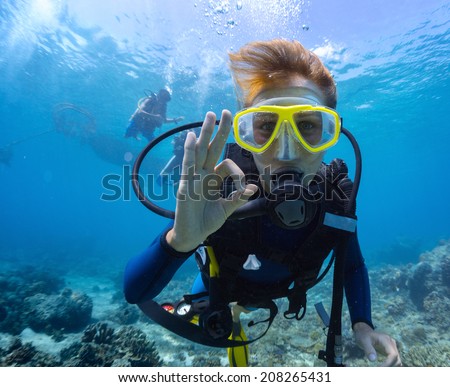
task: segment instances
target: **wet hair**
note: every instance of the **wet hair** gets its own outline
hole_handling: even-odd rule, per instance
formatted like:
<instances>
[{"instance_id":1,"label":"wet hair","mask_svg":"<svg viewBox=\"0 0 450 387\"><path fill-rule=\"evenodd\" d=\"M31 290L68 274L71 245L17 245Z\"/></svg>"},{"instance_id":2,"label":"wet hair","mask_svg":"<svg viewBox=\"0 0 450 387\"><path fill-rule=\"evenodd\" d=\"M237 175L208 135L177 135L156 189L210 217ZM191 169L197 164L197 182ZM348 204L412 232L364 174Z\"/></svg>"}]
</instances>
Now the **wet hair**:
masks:
<instances>
[{"instance_id":1,"label":"wet hair","mask_svg":"<svg viewBox=\"0 0 450 387\"><path fill-rule=\"evenodd\" d=\"M325 97L327 107L335 108L337 103L336 88L333 78L318 56L307 49L297 41L291 41L280 39L275 39L270 41L258 41L250 43L244 46L236 53L229 53L230 67L235 84L239 102L243 106L250 106L257 95L267 88L279 87L289 75L296 76L300 75L313 82L319 87Z\"/></svg>"},{"instance_id":2,"label":"wet hair","mask_svg":"<svg viewBox=\"0 0 450 387\"><path fill-rule=\"evenodd\" d=\"M169 101L171 100L171 96L170 92L166 89L161 89L158 93L158 98L165 101Z\"/></svg>"}]
</instances>

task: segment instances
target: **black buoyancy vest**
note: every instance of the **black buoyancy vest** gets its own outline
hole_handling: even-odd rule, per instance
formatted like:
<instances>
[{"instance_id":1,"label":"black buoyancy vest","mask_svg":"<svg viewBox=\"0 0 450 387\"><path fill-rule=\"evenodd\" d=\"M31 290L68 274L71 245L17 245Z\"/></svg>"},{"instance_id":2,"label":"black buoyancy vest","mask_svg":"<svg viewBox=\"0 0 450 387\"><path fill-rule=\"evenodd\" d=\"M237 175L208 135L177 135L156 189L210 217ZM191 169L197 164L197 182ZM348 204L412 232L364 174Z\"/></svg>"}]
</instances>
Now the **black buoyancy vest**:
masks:
<instances>
[{"instance_id":1,"label":"black buoyancy vest","mask_svg":"<svg viewBox=\"0 0 450 387\"><path fill-rule=\"evenodd\" d=\"M323 218L325 213L340 215L344 215L352 186L345 163L339 159L335 159L328 165L323 163L318 173L310 184L316 184L323 195L316 215L306 231L307 236L305 240L297 245L296 249L292 251L285 251L271 247L261 237L261 227L265 217L255 217L237 220L227 220L223 226L209 237L205 244L213 247L219 266L220 280L224 298L228 301L237 301L243 304L255 303L269 298L273 299L287 296L289 292L288 288L294 282L296 287L306 290L315 285L318 276L323 263L334 247L342 234L340 230L324 225ZM286 265L293 277L269 287L256 286L238 277L240 272L250 253ZM241 148L236 144L228 144L224 156L234 161L242 170L246 177L246 182L257 184L262 189L258 179L259 175L251 153ZM225 179L222 193L225 197L235 189L231 179ZM200 265L204 275L208 276L208 265Z\"/></svg>"}]
</instances>

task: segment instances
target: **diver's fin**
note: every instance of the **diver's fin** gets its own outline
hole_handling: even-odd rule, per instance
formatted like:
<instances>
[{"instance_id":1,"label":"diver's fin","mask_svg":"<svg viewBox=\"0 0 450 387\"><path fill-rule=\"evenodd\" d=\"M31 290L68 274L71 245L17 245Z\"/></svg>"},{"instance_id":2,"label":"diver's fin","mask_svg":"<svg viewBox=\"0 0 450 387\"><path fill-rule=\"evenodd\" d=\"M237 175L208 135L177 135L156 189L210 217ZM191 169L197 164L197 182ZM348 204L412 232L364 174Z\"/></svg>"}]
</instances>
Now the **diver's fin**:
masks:
<instances>
[{"instance_id":1,"label":"diver's fin","mask_svg":"<svg viewBox=\"0 0 450 387\"><path fill-rule=\"evenodd\" d=\"M249 350L248 345L244 345L246 346L242 346L227 348L229 363L230 367L244 367L248 366L249 358ZM233 328L231 336L230 334L230 339L237 341L247 341L247 338L243 329L240 322L233 322Z\"/></svg>"}]
</instances>

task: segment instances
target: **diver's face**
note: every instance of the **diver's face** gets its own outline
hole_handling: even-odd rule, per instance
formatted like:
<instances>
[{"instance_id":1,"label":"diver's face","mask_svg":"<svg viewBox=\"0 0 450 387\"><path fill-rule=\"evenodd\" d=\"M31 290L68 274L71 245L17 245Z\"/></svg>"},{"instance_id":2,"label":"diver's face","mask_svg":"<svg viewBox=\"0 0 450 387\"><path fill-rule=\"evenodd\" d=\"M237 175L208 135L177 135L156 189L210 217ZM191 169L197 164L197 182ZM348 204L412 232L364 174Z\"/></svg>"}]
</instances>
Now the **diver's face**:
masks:
<instances>
[{"instance_id":1,"label":"diver's face","mask_svg":"<svg viewBox=\"0 0 450 387\"><path fill-rule=\"evenodd\" d=\"M274 172L282 168L287 168L302 172L309 182L319 169L325 152L315 153L311 153L304 148L292 135L292 129L289 123L285 123L278 136L266 151L253 155L257 167L260 173L268 172L267 168L270 168L270 172ZM266 89L257 96L251 106L264 105L266 100L270 104L272 99L277 98L276 104L280 105L280 102L285 98L285 102L281 102L284 105L290 105L295 103L290 102L288 98L304 98L306 104L321 105L325 105L325 99L322 92L315 83L302 77L294 77L286 80L282 87Z\"/></svg>"}]
</instances>

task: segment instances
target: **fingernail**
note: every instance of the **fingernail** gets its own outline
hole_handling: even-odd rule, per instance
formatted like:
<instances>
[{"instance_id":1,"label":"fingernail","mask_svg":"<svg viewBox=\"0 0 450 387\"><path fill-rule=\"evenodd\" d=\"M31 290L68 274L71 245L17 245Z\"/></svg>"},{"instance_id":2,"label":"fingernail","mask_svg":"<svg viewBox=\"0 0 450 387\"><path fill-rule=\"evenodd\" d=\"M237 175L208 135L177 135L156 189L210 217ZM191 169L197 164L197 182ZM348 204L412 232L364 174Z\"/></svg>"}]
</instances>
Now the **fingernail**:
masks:
<instances>
[{"instance_id":1,"label":"fingernail","mask_svg":"<svg viewBox=\"0 0 450 387\"><path fill-rule=\"evenodd\" d=\"M377 359L377 355L373 353L372 353L368 355L368 359L372 362L373 362Z\"/></svg>"}]
</instances>

